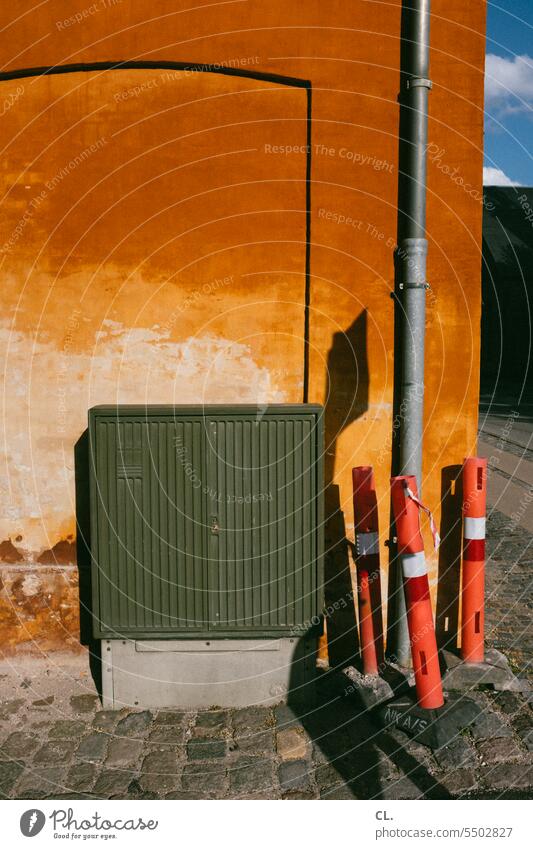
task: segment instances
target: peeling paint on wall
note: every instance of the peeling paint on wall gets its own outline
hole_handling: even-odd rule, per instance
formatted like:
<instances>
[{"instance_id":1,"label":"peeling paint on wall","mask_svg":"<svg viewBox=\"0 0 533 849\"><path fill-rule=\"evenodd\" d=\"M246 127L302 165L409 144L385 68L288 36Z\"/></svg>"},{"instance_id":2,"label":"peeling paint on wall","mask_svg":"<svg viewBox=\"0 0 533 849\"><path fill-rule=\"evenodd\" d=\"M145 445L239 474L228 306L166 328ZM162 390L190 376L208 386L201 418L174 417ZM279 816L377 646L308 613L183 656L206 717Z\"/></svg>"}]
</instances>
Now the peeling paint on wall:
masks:
<instances>
[{"instance_id":1,"label":"peeling paint on wall","mask_svg":"<svg viewBox=\"0 0 533 849\"><path fill-rule=\"evenodd\" d=\"M79 621L78 576L76 568L48 569L43 566L37 571L23 567L23 569L4 567L0 568L0 626L2 637L0 644L0 656L5 657L21 651L32 653L59 650L81 652L85 650L79 643Z\"/></svg>"},{"instance_id":2,"label":"peeling paint on wall","mask_svg":"<svg viewBox=\"0 0 533 849\"><path fill-rule=\"evenodd\" d=\"M0 548L0 559L14 563L21 559L47 564L75 563L73 447L86 426L88 408L101 403L265 403L284 402L287 396L266 368L254 362L250 346L214 336L187 339L180 343L168 341L169 333L140 328L127 329L116 321L104 321L96 339L93 354L70 352L66 363L61 350L51 341L35 343L30 334L10 333L5 321L0 331L0 356L7 364L7 372L17 384L17 415L7 416L4 425L5 448L2 463L5 471L0 486L2 513L0 521L0 538L6 540ZM68 386L68 398L57 392L63 384ZM20 537L16 548L9 540L15 536Z\"/></svg>"}]
</instances>

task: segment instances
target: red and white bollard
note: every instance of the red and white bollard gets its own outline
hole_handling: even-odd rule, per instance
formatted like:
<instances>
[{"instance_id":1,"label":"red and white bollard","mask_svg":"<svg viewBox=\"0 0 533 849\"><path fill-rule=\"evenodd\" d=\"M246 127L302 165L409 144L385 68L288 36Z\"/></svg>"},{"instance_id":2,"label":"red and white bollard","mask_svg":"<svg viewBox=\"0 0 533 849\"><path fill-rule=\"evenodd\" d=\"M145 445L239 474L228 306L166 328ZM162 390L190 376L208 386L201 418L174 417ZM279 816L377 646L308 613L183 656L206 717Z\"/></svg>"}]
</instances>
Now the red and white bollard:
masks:
<instances>
[{"instance_id":1,"label":"red and white bollard","mask_svg":"<svg viewBox=\"0 0 533 849\"><path fill-rule=\"evenodd\" d=\"M487 459L472 457L465 459L462 472L463 488L463 556L461 601L462 605L461 636L461 657L465 663L482 663L484 659L484 595L485 573L486 498Z\"/></svg>"},{"instance_id":2,"label":"red and white bollard","mask_svg":"<svg viewBox=\"0 0 533 849\"><path fill-rule=\"evenodd\" d=\"M383 644L383 626L382 622L379 541L379 530L377 500L372 466L360 466L352 469L354 519L357 577L357 589L359 620L360 646L364 675L378 675L384 659Z\"/></svg>"},{"instance_id":3,"label":"red and white bollard","mask_svg":"<svg viewBox=\"0 0 533 849\"><path fill-rule=\"evenodd\" d=\"M462 471L463 509L463 551L461 601L461 662L453 652L443 651L443 659L446 669L443 681L445 688L454 691L469 690L481 685L490 685L497 690L521 690L524 684L514 674L505 655L493 648L485 649L484 640L484 607L487 464L486 458L469 457L464 460Z\"/></svg>"},{"instance_id":4,"label":"red and white bollard","mask_svg":"<svg viewBox=\"0 0 533 849\"><path fill-rule=\"evenodd\" d=\"M420 530L419 510L422 506L418 499L416 480L415 476L398 476L391 479L392 503L398 543L398 552L401 560L407 608L407 615L418 705L422 708L432 709L441 707L444 703L440 670L423 542ZM432 525L435 540L439 536Z\"/></svg>"},{"instance_id":5,"label":"red and white bollard","mask_svg":"<svg viewBox=\"0 0 533 849\"><path fill-rule=\"evenodd\" d=\"M391 492L399 555L401 559L407 607L407 615L416 686L416 703L410 694L399 696L380 707L380 717L385 727L395 726L432 748L439 748L450 743L462 731L479 717L481 709L473 700L462 694L448 693L445 703L439 662L422 537L420 532L419 511L424 510L429 516L435 547L439 545L438 533L430 511L419 501L415 476L400 476L391 479ZM456 659L456 663L465 670L477 671L478 667L463 665Z\"/></svg>"}]
</instances>

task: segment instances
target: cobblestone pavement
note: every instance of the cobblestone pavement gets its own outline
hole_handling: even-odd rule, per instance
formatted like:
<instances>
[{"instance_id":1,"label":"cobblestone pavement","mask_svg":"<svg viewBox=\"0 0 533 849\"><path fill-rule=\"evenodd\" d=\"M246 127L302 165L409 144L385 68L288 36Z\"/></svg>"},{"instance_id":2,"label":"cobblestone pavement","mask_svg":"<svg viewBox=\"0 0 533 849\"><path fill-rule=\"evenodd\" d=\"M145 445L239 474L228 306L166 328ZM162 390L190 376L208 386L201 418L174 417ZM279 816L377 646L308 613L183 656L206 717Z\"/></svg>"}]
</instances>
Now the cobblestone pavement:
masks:
<instances>
[{"instance_id":1,"label":"cobblestone pavement","mask_svg":"<svg viewBox=\"0 0 533 849\"><path fill-rule=\"evenodd\" d=\"M0 785L2 798L45 798L288 799L399 799L471 797L524 797L533 785L532 701L520 694L478 692L473 695L484 711L469 732L457 737L451 745L433 753L398 731L383 732L346 700L327 700L325 685L317 706L305 714L284 705L198 712L168 711L103 711L97 696L87 690L88 684L57 670L35 684L35 679L26 678L27 688L19 688L19 696L0 705Z\"/></svg>"},{"instance_id":2,"label":"cobblestone pavement","mask_svg":"<svg viewBox=\"0 0 533 849\"><path fill-rule=\"evenodd\" d=\"M328 674L323 675L315 708L295 712L287 706L202 711L102 711L85 659L54 654L42 659L14 659L0 667L0 687L4 700L0 705L0 795L4 798L37 798L306 799L530 798L533 785L533 696L488 690L470 693L483 710L478 720L447 747L432 752L396 730L382 731L351 702L332 697ZM487 643L506 652L520 675L528 673L533 653L531 626L531 534L509 525L509 519L493 510L488 523L487 600Z\"/></svg>"},{"instance_id":3,"label":"cobblestone pavement","mask_svg":"<svg viewBox=\"0 0 533 849\"><path fill-rule=\"evenodd\" d=\"M533 536L521 527L513 525L512 519L493 509L488 515L487 530L486 605L486 639L489 646L497 648L505 653L519 676L533 677L532 661L533 657L533 623L532 618L533 596Z\"/></svg>"}]
</instances>

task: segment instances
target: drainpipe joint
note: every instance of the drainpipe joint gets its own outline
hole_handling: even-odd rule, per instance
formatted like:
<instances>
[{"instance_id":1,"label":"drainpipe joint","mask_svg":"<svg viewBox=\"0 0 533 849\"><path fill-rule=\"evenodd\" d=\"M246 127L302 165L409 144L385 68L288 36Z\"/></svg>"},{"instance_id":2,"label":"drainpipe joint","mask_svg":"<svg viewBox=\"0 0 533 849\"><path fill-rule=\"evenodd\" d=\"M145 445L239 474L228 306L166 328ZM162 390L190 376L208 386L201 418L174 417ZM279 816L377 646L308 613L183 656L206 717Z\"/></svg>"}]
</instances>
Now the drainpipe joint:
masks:
<instances>
[{"instance_id":1,"label":"drainpipe joint","mask_svg":"<svg viewBox=\"0 0 533 849\"><path fill-rule=\"evenodd\" d=\"M424 238L406 238L401 243L398 249L398 255L400 259L402 270L400 286L399 288L403 290L414 289L420 289L425 290L430 287L426 280L426 266L428 247L428 241Z\"/></svg>"},{"instance_id":2,"label":"drainpipe joint","mask_svg":"<svg viewBox=\"0 0 533 849\"><path fill-rule=\"evenodd\" d=\"M430 90L432 89L432 81L429 79L421 77L411 77L406 79L406 89L409 90L418 87L424 87Z\"/></svg>"}]
</instances>

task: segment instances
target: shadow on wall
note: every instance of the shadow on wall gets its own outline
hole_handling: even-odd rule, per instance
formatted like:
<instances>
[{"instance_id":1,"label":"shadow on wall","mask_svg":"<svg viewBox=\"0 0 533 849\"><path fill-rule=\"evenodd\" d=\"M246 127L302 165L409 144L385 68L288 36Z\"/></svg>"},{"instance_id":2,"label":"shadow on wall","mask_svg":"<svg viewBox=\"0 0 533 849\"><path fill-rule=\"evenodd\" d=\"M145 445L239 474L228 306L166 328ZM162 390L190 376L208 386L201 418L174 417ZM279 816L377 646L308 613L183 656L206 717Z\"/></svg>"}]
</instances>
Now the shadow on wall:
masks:
<instances>
[{"instance_id":1,"label":"shadow on wall","mask_svg":"<svg viewBox=\"0 0 533 849\"><path fill-rule=\"evenodd\" d=\"M89 430L85 430L77 442L74 449L75 471L76 531L76 540L79 589L80 643L88 647L91 674L98 692L101 697L102 689L101 656L101 642L92 637L92 589L90 535L90 500L89 477Z\"/></svg>"},{"instance_id":2,"label":"shadow on wall","mask_svg":"<svg viewBox=\"0 0 533 849\"><path fill-rule=\"evenodd\" d=\"M460 581L461 567L462 539L462 478L460 465L450 465L441 470L441 525L440 529L441 543L439 550L438 577L435 626L438 649L456 650L458 642Z\"/></svg>"},{"instance_id":3,"label":"shadow on wall","mask_svg":"<svg viewBox=\"0 0 533 849\"><path fill-rule=\"evenodd\" d=\"M350 544L347 538L344 517L340 502L339 487L333 483L338 441L341 432L367 410L369 379L367 359L367 313L363 310L346 331L335 333L327 359L325 425L325 521L326 527L325 604L335 611L328 621L328 642L330 665L337 666L353 662L358 654L358 635L350 563ZM80 641L89 647L93 676L100 692L101 686L100 643L92 638L92 602L89 498L89 438L86 430L75 445L76 520L77 524L77 554L80 594Z\"/></svg>"},{"instance_id":4,"label":"shadow on wall","mask_svg":"<svg viewBox=\"0 0 533 849\"><path fill-rule=\"evenodd\" d=\"M350 565L352 545L347 536L339 489L334 480L338 441L342 431L368 410L369 374L367 351L367 313L364 309L347 330L334 335L327 361L325 421L325 537L325 606L332 611L327 620L329 671L319 675L315 692L311 686L303 687L296 671L306 660L311 633L299 639L292 665L288 700L289 710L284 728L296 723L303 725L315 750L315 777L322 799L394 798L394 784L405 780L400 774L407 775L414 786L413 797L449 798L449 792L432 777L427 768L388 733L372 723L369 713L353 700L344 698L335 671L350 663L359 667L359 643ZM308 761L298 761L302 774L309 768Z\"/></svg>"},{"instance_id":5,"label":"shadow on wall","mask_svg":"<svg viewBox=\"0 0 533 849\"><path fill-rule=\"evenodd\" d=\"M325 429L325 608L333 612L327 617L327 631L329 662L331 667L340 667L354 662L359 652L356 615L350 564L351 545L346 536L346 526L340 498L339 487L334 482L338 442L341 433L368 409L369 375L367 355L367 313L364 309L346 331L334 334L327 360L324 425Z\"/></svg>"}]
</instances>

